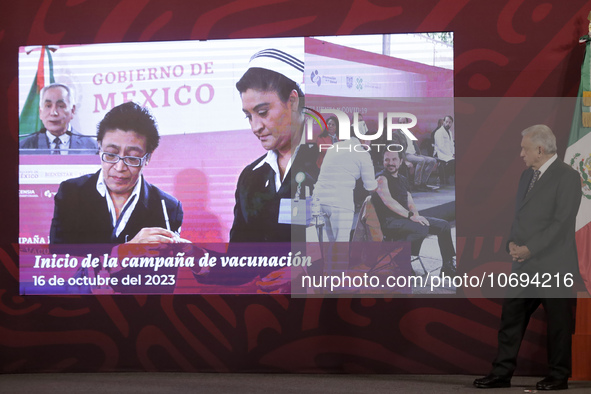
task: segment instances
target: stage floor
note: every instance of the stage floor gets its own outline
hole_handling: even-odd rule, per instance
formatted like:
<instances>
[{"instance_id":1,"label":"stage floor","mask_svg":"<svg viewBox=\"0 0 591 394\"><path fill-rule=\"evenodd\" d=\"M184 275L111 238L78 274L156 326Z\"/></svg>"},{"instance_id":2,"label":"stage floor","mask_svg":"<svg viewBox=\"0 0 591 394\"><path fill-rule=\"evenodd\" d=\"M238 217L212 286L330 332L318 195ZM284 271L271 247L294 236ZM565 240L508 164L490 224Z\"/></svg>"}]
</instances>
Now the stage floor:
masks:
<instances>
[{"instance_id":1,"label":"stage floor","mask_svg":"<svg viewBox=\"0 0 591 394\"><path fill-rule=\"evenodd\" d=\"M253 374L205 373L57 373L53 374L14 374L0 375L0 393L22 394L37 393L78 393L93 394L124 393L129 394L172 393L176 394L191 393L235 393L239 394L260 393L298 393L317 394L337 393L341 394L356 393L362 394L399 393L435 393L439 394L454 393L473 393L478 390L471 385L474 379L482 376L452 375L374 375L318 374ZM486 394L503 393L523 393L527 390L534 390L536 382L542 377L513 377L511 388L497 389L487 389ZM589 393L591 389L591 381L570 381L568 393Z\"/></svg>"}]
</instances>

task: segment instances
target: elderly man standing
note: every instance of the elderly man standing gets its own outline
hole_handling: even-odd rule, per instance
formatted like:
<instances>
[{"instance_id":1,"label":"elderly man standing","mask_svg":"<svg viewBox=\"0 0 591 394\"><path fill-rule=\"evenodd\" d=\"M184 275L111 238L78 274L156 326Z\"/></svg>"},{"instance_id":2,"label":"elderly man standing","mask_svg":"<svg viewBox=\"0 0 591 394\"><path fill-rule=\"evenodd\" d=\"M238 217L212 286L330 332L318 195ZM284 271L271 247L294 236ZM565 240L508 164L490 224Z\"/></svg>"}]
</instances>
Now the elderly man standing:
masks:
<instances>
[{"instance_id":1,"label":"elderly man standing","mask_svg":"<svg viewBox=\"0 0 591 394\"><path fill-rule=\"evenodd\" d=\"M77 132L71 127L70 123L74 116L76 109L71 90L67 85L55 83L42 88L40 95L40 101L39 116L44 126L41 130L20 141L19 146L21 153L32 154L93 154L97 152L97 143L94 137L82 135Z\"/></svg>"},{"instance_id":2,"label":"elderly man standing","mask_svg":"<svg viewBox=\"0 0 591 394\"><path fill-rule=\"evenodd\" d=\"M568 388L568 381L571 371L571 339L573 324L573 302L570 288L564 284L567 278L578 278L578 263L575 239L575 222L582 195L579 173L557 158L556 138L547 125L535 125L522 131L521 156L528 168L522 174L518 186L515 215L506 249L513 261L512 272L518 275L526 275L534 281L537 276L542 282L545 277L559 279L559 285L554 282L526 288L511 288L503 304L500 329L498 335L498 352L490 374L474 381L474 386L481 388L491 388L510 387L511 378L515 369L518 352L531 315L542 303L547 316L547 349L550 374L536 385L537 390L559 390Z\"/></svg>"}]
</instances>

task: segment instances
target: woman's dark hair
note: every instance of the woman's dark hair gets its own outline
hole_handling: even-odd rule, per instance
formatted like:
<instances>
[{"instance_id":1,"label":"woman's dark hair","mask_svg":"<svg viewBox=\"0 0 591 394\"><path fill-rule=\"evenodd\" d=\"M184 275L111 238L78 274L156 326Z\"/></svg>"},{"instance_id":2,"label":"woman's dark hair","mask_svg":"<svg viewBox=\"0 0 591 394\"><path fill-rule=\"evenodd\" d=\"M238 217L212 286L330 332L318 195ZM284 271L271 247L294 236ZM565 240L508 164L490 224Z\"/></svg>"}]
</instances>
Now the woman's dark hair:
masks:
<instances>
[{"instance_id":1,"label":"woman's dark hair","mask_svg":"<svg viewBox=\"0 0 591 394\"><path fill-rule=\"evenodd\" d=\"M157 122L148 109L141 106L133 102L128 102L115 107L109 111L97 126L97 141L100 143L103 139L107 131L113 131L117 129L125 131L133 131L146 138L146 147L147 153L152 153L157 147L160 139L157 126Z\"/></svg>"},{"instance_id":2,"label":"woman's dark hair","mask_svg":"<svg viewBox=\"0 0 591 394\"><path fill-rule=\"evenodd\" d=\"M305 96L297 83L281 74L274 71L262 68L258 68L254 67L247 70L246 72L236 84L236 88L241 94L250 89L266 92L272 91L276 92L279 98L284 103L288 102L291 92L295 89L301 99ZM300 112L302 111L304 104L304 100L300 100L299 105Z\"/></svg>"},{"instance_id":3,"label":"woman's dark hair","mask_svg":"<svg viewBox=\"0 0 591 394\"><path fill-rule=\"evenodd\" d=\"M326 121L327 125L330 120L333 120L336 125L336 133L338 137L339 128L339 124L338 120L336 116L330 116ZM326 137L329 135L328 132L328 128L327 128L318 136L321 137Z\"/></svg>"}]
</instances>

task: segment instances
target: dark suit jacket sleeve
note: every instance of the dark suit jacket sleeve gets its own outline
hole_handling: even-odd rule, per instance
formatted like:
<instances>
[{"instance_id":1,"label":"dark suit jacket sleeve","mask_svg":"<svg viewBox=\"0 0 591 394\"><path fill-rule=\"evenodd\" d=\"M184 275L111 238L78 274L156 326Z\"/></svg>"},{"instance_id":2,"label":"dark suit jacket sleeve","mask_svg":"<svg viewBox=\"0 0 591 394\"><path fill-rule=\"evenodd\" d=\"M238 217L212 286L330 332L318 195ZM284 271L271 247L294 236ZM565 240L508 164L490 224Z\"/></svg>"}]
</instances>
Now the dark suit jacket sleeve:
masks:
<instances>
[{"instance_id":1,"label":"dark suit jacket sleeve","mask_svg":"<svg viewBox=\"0 0 591 394\"><path fill-rule=\"evenodd\" d=\"M76 152L76 153L87 154L95 153L98 151L98 147L96 139L92 137L82 135L72 130L70 145L70 149L78 150L83 149L87 151Z\"/></svg>"},{"instance_id":2,"label":"dark suit jacket sleeve","mask_svg":"<svg viewBox=\"0 0 591 394\"><path fill-rule=\"evenodd\" d=\"M19 149L41 149L43 154L48 148L49 150L48 140L46 136L45 129L43 129L35 133L20 141L19 144ZM30 154L36 154L32 151L26 152Z\"/></svg>"},{"instance_id":3,"label":"dark suit jacket sleeve","mask_svg":"<svg viewBox=\"0 0 591 394\"><path fill-rule=\"evenodd\" d=\"M560 178L556 198L556 204L552 220L545 229L534 235L526 241L526 245L533 256L535 256L549 246L553 246L558 238L564 233L570 231L569 226L575 222L582 195L580 179L579 174L575 171L566 171Z\"/></svg>"},{"instance_id":4,"label":"dark suit jacket sleeve","mask_svg":"<svg viewBox=\"0 0 591 394\"><path fill-rule=\"evenodd\" d=\"M76 189L76 185L69 184L68 182L62 182L55 197L54 213L50 229L50 243L56 244L63 243L76 243L77 238L76 223L76 216L69 213L78 211L79 201L79 195Z\"/></svg>"},{"instance_id":5,"label":"dark suit jacket sleeve","mask_svg":"<svg viewBox=\"0 0 591 394\"><path fill-rule=\"evenodd\" d=\"M522 172L518 185L518 188L516 200L516 208L515 215L519 207L520 202L523 198L523 196L527 187L526 183L529 184L531 173L527 170ZM510 253L509 245L511 242L515 242L516 222L514 219L511 227L509 239L507 240L506 247L506 252Z\"/></svg>"},{"instance_id":6,"label":"dark suit jacket sleeve","mask_svg":"<svg viewBox=\"0 0 591 394\"><path fill-rule=\"evenodd\" d=\"M166 201L167 209L169 216L171 231L178 232L182 225L183 217L183 212L182 203L175 199L171 201L171 200Z\"/></svg>"},{"instance_id":7,"label":"dark suit jacket sleeve","mask_svg":"<svg viewBox=\"0 0 591 394\"><path fill-rule=\"evenodd\" d=\"M234 220L230 231L229 238L229 242L242 242L248 237L245 237L245 232L248 230L242 209L243 198L241 195L241 190L243 189L244 185L243 186L246 171L252 171L248 165L242 172L239 177L237 184L235 195Z\"/></svg>"},{"instance_id":8,"label":"dark suit jacket sleeve","mask_svg":"<svg viewBox=\"0 0 591 394\"><path fill-rule=\"evenodd\" d=\"M35 134L33 135L28 137L24 139L19 142L19 149L34 149L36 148L35 143L35 138L38 136Z\"/></svg>"},{"instance_id":9,"label":"dark suit jacket sleeve","mask_svg":"<svg viewBox=\"0 0 591 394\"><path fill-rule=\"evenodd\" d=\"M146 193L139 202L147 201L146 205L142 205L143 211L137 207L129 221L127 229L131 230L128 237L130 239L136 236L139 231L143 228L150 227L157 227L166 228L166 224L164 215L162 211L162 201L164 201L171 231L176 232L181 228L184 214L183 213L182 203L174 197L155 186L148 183L144 178L143 183L142 193Z\"/></svg>"}]
</instances>

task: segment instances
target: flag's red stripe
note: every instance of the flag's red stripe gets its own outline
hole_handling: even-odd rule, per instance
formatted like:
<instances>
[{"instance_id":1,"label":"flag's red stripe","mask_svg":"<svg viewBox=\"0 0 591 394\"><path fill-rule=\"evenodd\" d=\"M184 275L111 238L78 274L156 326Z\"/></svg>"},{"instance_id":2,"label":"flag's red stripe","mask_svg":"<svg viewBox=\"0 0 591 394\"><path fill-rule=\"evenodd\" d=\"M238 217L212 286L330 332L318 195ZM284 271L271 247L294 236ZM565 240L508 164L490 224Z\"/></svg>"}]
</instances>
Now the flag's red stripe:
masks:
<instances>
[{"instance_id":1,"label":"flag's red stripe","mask_svg":"<svg viewBox=\"0 0 591 394\"><path fill-rule=\"evenodd\" d=\"M583 279L586 287L589 292L591 292L591 222L590 222L576 232L576 240L580 272Z\"/></svg>"},{"instance_id":2,"label":"flag's red stripe","mask_svg":"<svg viewBox=\"0 0 591 394\"><path fill-rule=\"evenodd\" d=\"M37 78L37 92L41 92L40 91L45 85L44 81L45 77L44 72L45 47L46 46L42 46L41 51L41 53L38 65Z\"/></svg>"}]
</instances>

